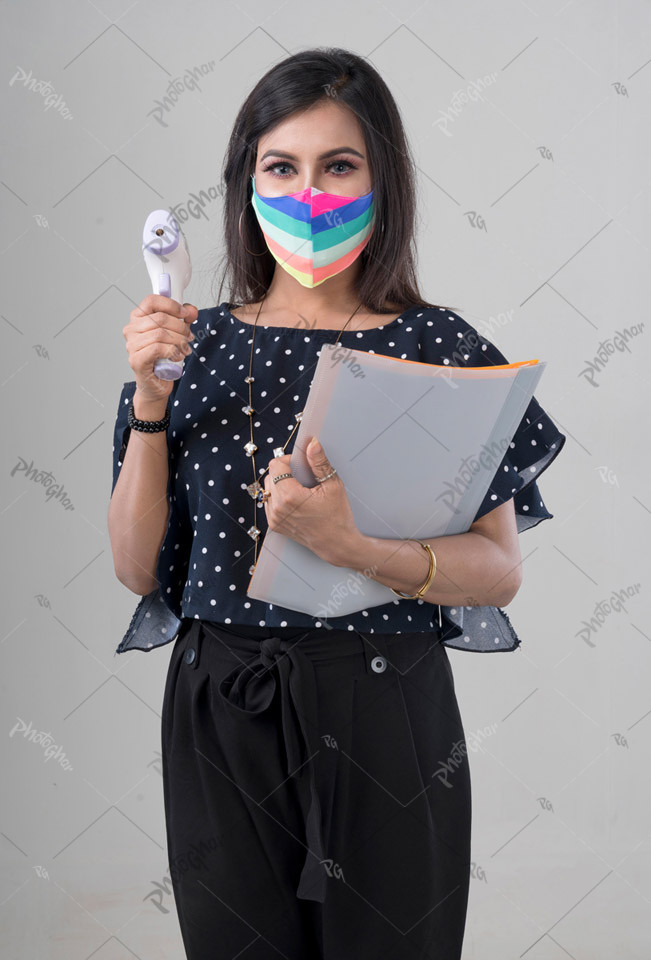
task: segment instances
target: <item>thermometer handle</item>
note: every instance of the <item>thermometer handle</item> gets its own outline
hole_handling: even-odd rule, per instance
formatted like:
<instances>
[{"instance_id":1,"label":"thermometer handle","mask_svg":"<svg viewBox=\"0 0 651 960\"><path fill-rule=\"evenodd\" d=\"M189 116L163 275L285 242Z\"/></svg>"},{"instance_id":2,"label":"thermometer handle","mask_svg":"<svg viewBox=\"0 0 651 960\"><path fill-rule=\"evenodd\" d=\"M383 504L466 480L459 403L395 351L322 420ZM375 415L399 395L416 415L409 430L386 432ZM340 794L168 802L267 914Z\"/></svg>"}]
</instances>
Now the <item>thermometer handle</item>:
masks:
<instances>
[{"instance_id":1,"label":"thermometer handle","mask_svg":"<svg viewBox=\"0 0 651 960\"><path fill-rule=\"evenodd\" d=\"M167 359L161 358L154 363L154 373L159 379L166 380L177 380L182 376L183 370L183 363ZM169 274L161 273L157 282L158 290L154 289L154 292L167 297L171 297L171 283Z\"/></svg>"}]
</instances>

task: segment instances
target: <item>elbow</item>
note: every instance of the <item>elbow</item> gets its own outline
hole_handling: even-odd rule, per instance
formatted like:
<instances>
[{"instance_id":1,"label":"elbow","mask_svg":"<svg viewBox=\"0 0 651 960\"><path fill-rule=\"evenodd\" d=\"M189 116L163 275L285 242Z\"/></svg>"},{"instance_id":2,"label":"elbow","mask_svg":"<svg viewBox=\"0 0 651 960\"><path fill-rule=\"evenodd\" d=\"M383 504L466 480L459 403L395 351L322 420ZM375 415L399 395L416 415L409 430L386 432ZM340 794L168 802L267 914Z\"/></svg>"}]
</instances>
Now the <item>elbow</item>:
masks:
<instances>
[{"instance_id":1,"label":"elbow","mask_svg":"<svg viewBox=\"0 0 651 960\"><path fill-rule=\"evenodd\" d=\"M515 566L511 566L500 581L496 588L494 596L491 601L491 605L501 607L505 607L512 602L519 590L522 584L522 567L520 562Z\"/></svg>"},{"instance_id":2,"label":"elbow","mask_svg":"<svg viewBox=\"0 0 651 960\"><path fill-rule=\"evenodd\" d=\"M115 574L120 583L133 593L140 596L144 596L150 593L158 586L158 580L154 577L136 577L132 574L122 574L116 567Z\"/></svg>"}]
</instances>

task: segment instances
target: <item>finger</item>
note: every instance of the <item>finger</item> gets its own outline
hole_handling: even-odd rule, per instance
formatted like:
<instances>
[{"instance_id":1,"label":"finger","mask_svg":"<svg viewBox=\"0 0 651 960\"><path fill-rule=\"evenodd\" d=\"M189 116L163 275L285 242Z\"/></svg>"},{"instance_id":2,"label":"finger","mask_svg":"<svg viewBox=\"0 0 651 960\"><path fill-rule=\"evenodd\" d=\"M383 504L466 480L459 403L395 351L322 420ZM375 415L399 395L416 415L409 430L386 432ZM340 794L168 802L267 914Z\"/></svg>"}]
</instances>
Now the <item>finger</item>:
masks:
<instances>
[{"instance_id":1,"label":"finger","mask_svg":"<svg viewBox=\"0 0 651 960\"><path fill-rule=\"evenodd\" d=\"M133 312L135 317L141 316L158 312L162 312L170 314L179 318L183 318L187 312L186 307L182 304L174 299L158 294L152 293L143 299L139 305L135 307Z\"/></svg>"},{"instance_id":2,"label":"finger","mask_svg":"<svg viewBox=\"0 0 651 960\"><path fill-rule=\"evenodd\" d=\"M183 306L185 315L183 319L186 324L190 325L194 323L198 317L198 308L190 303L184 302Z\"/></svg>"},{"instance_id":3,"label":"finger","mask_svg":"<svg viewBox=\"0 0 651 960\"><path fill-rule=\"evenodd\" d=\"M157 342L166 343L172 343L180 347L190 346L191 342L188 338L187 332L177 332L168 328L163 327L159 328L154 327L143 331L134 335L131 339L134 348L138 349L151 343Z\"/></svg>"},{"instance_id":4,"label":"finger","mask_svg":"<svg viewBox=\"0 0 651 960\"><path fill-rule=\"evenodd\" d=\"M313 444L312 440L306 447L310 465L316 477L321 477L331 472L332 468L328 458L321 444L317 439Z\"/></svg>"},{"instance_id":5,"label":"finger","mask_svg":"<svg viewBox=\"0 0 651 960\"><path fill-rule=\"evenodd\" d=\"M267 477L276 476L284 472L289 472L289 462L292 456L288 455L284 455L281 457L275 457L270 459L268 466Z\"/></svg>"},{"instance_id":6,"label":"finger","mask_svg":"<svg viewBox=\"0 0 651 960\"><path fill-rule=\"evenodd\" d=\"M131 323L131 329L139 333L145 332L149 330L155 330L166 329L187 337L191 330L188 329L188 324L181 319L160 312L158 313L148 314L134 319Z\"/></svg>"}]
</instances>

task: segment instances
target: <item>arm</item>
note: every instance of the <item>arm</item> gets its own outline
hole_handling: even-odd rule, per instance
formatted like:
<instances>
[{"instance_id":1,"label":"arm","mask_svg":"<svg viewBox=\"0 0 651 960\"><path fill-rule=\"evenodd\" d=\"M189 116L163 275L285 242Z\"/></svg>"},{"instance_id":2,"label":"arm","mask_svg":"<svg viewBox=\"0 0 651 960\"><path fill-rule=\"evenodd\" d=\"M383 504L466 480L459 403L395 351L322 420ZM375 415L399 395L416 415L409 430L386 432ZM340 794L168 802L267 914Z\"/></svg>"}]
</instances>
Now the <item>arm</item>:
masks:
<instances>
[{"instance_id":1,"label":"arm","mask_svg":"<svg viewBox=\"0 0 651 960\"><path fill-rule=\"evenodd\" d=\"M428 539L436 557L437 569L429 588L422 598L425 602L444 605L505 606L512 601L522 582L521 558L512 498L475 521L466 533ZM337 557L328 561L336 565L364 572L378 582L408 594L414 594L425 582L429 568L428 555L418 543L366 536L355 529Z\"/></svg>"},{"instance_id":2,"label":"arm","mask_svg":"<svg viewBox=\"0 0 651 960\"><path fill-rule=\"evenodd\" d=\"M167 494L169 471L166 432L147 433L131 430L118 479L110 501L108 516L108 528L117 578L135 594L145 595L158 585L155 575L158 558L169 519L169 505ZM134 413L137 419L155 421L164 418L167 400L143 403L136 389L134 396Z\"/></svg>"}]
</instances>

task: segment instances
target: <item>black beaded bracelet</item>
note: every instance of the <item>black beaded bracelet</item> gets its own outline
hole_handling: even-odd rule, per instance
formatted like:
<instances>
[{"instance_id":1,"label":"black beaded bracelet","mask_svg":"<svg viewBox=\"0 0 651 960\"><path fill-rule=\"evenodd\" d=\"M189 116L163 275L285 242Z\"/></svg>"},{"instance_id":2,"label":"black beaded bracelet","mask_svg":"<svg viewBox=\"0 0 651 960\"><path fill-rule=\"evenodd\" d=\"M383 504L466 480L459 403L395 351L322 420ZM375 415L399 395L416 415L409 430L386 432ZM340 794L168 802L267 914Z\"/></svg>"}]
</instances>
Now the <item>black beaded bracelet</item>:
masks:
<instances>
[{"instance_id":1,"label":"black beaded bracelet","mask_svg":"<svg viewBox=\"0 0 651 960\"><path fill-rule=\"evenodd\" d=\"M168 408L165 416L162 420L156 421L146 421L135 418L134 411L134 404L132 399L128 412L128 426L132 429L142 432L160 432L166 430L170 422L170 415Z\"/></svg>"}]
</instances>

